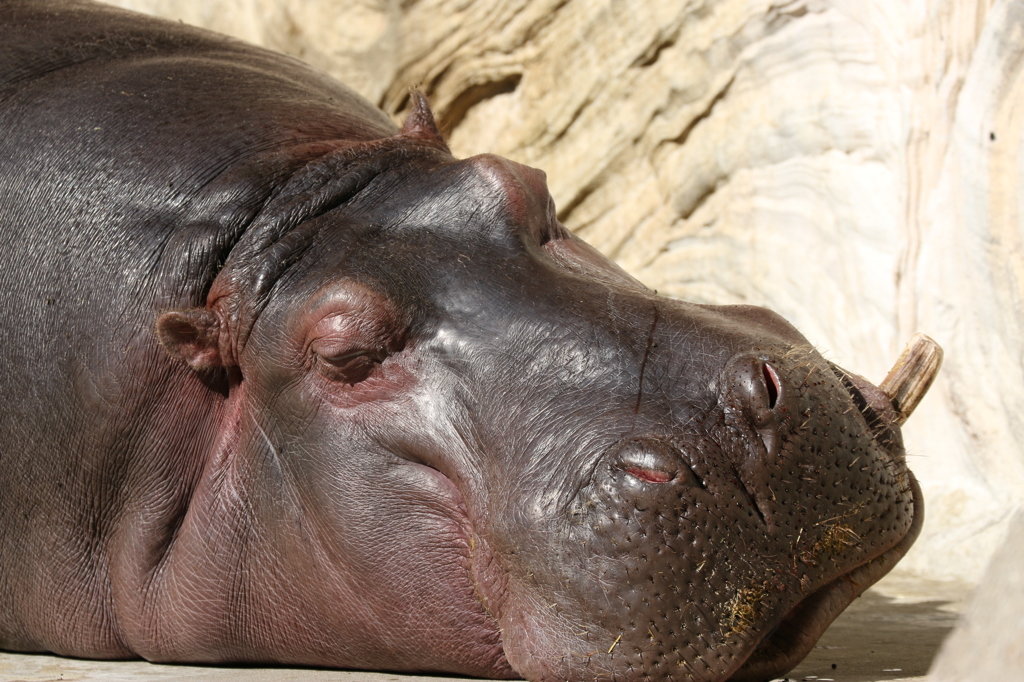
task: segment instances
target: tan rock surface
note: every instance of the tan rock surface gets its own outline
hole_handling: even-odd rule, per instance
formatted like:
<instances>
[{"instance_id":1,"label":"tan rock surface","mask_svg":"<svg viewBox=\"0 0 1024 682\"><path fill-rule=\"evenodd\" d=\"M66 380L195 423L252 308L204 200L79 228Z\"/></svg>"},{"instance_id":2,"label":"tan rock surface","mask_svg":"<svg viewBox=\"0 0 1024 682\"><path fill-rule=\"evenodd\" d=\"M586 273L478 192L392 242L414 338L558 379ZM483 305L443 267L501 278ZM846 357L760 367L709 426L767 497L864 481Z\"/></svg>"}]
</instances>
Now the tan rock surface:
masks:
<instances>
[{"instance_id":1,"label":"tan rock surface","mask_svg":"<svg viewBox=\"0 0 1024 682\"><path fill-rule=\"evenodd\" d=\"M1011 521L1006 540L994 556L957 627L947 638L934 662L928 682L982 682L1024 680L1024 567L1020 561L1024 551L1024 512L1018 512Z\"/></svg>"},{"instance_id":2,"label":"tan rock surface","mask_svg":"<svg viewBox=\"0 0 1024 682\"><path fill-rule=\"evenodd\" d=\"M935 577L976 579L1002 535L1011 510L1024 498L1024 458L1016 436L1024 410L1024 336L1021 332L1022 286L1021 170L1023 9L1009 0L687 0L349 0L119 0L119 4L197 23L298 55L338 76L397 116L414 84L428 92L459 156L491 151L543 168L564 222L661 293L702 302L766 304L789 318L835 361L878 382L914 330L929 333L947 350L944 372L905 430L911 462L925 489L929 507L925 531L902 568Z\"/></svg>"}]
</instances>

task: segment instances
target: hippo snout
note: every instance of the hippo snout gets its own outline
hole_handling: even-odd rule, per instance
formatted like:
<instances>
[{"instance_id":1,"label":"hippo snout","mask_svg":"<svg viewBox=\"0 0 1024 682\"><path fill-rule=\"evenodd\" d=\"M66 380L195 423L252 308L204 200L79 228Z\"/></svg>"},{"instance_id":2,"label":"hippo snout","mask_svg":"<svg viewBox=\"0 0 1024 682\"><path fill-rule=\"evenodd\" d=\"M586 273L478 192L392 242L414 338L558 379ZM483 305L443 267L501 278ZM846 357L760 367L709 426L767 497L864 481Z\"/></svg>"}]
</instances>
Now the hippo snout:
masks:
<instances>
[{"instance_id":1,"label":"hippo snout","mask_svg":"<svg viewBox=\"0 0 1024 682\"><path fill-rule=\"evenodd\" d=\"M690 412L669 411L678 398L672 391L646 393L638 424L605 448L565 509L564 526L522 582L551 597L547 604L575 604L573 637L546 630L559 619L537 617L522 651L514 627L505 630L505 651L514 668L531 679L583 680L607 675L691 680L766 679L783 673L803 656L823 629L856 594L848 589L846 576L880 576L906 549L920 520L920 497L902 458L902 444L882 437L890 418L871 384L841 372L805 343L788 344L773 336L772 343L754 343L725 357L717 368L703 364L709 395L694 399ZM672 388L651 357L658 385Z\"/></svg>"}]
</instances>

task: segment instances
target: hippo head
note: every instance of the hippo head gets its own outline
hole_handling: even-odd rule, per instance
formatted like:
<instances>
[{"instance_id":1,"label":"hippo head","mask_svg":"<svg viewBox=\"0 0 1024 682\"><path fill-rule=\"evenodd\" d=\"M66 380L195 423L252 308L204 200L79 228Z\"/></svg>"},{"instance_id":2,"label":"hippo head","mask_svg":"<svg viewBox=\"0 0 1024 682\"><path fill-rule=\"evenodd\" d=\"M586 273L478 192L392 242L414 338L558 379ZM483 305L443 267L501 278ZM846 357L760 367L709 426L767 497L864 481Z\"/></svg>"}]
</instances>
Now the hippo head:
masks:
<instances>
[{"instance_id":1,"label":"hippo head","mask_svg":"<svg viewBox=\"0 0 1024 682\"><path fill-rule=\"evenodd\" d=\"M163 345L225 396L223 449L230 464L207 520L243 537L218 569L193 579L215 593L217 580L231 582L238 617L225 626L238 648L264 659L357 667L433 670L550 681L602 679L763 680L785 673L803 657L835 616L906 553L923 519L920 490L908 469L892 403L878 388L822 358L792 326L770 311L758 307L694 305L656 295L558 224L542 172L496 157L451 158L422 108L395 138L340 147L305 164L269 201L231 252L203 307L167 312L157 322Z\"/></svg>"}]
</instances>

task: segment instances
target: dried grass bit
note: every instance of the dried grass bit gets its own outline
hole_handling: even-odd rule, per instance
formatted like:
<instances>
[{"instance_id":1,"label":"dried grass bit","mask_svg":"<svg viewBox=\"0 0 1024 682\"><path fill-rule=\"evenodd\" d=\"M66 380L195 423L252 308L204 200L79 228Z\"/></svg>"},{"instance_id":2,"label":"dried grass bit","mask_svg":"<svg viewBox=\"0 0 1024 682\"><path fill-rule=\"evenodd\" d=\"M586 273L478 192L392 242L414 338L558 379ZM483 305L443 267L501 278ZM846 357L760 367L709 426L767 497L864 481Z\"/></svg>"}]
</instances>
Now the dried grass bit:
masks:
<instances>
[{"instance_id":1,"label":"dried grass bit","mask_svg":"<svg viewBox=\"0 0 1024 682\"><path fill-rule=\"evenodd\" d=\"M767 595L767 585L761 584L739 590L736 595L729 603L728 634L741 634L751 627L757 620L760 614L761 605Z\"/></svg>"}]
</instances>

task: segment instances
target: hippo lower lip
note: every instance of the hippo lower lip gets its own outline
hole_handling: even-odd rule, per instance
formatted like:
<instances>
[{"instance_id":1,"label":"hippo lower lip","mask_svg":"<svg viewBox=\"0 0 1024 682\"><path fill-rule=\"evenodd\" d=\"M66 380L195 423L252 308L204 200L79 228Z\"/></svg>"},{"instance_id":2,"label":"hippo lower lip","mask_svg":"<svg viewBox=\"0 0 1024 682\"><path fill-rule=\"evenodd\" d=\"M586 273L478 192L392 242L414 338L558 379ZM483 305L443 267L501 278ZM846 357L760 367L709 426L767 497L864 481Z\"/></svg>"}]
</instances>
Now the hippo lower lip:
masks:
<instances>
[{"instance_id":1,"label":"hippo lower lip","mask_svg":"<svg viewBox=\"0 0 1024 682\"><path fill-rule=\"evenodd\" d=\"M834 579L800 601L781 618L779 624L767 634L739 669L728 678L728 682L759 682L784 675L806 657L824 632L849 604L889 571L905 555L916 539L923 525L924 513L922 492L915 477L907 472L913 495L914 511L912 523L906 534L895 545L850 571Z\"/></svg>"}]
</instances>

